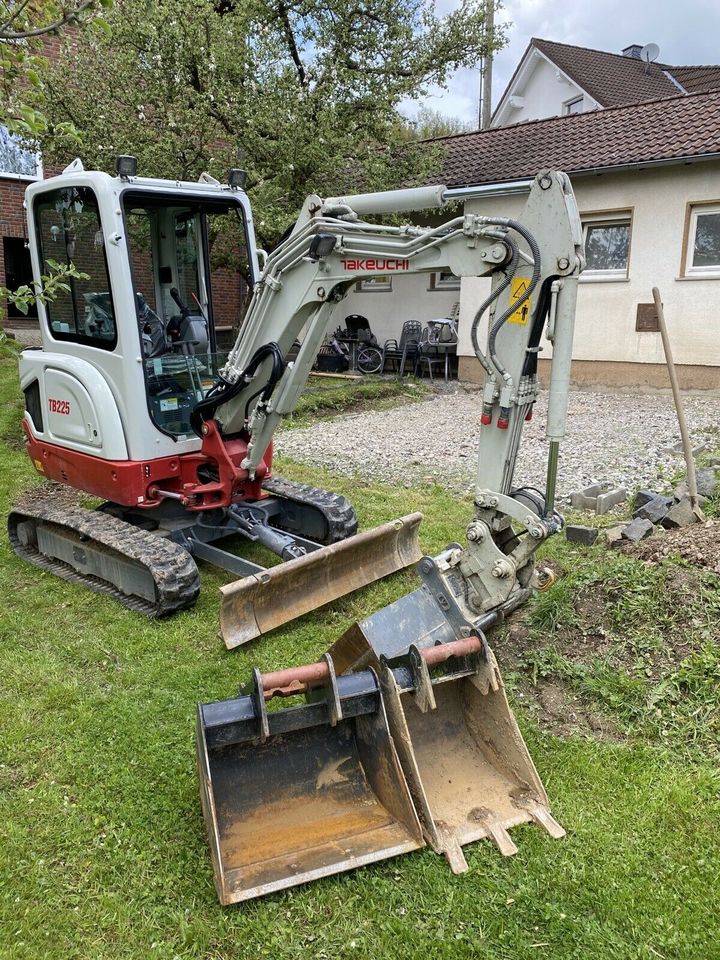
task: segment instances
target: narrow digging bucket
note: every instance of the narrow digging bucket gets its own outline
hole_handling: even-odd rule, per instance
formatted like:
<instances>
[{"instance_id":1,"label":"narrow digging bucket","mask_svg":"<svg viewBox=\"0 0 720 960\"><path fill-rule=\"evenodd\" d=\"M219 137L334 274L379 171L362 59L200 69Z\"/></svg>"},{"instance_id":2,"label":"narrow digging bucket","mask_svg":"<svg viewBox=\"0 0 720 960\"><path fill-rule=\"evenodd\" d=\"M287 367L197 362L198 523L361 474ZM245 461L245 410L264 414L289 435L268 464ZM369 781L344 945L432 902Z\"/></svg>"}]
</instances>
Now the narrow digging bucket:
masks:
<instances>
[{"instance_id":1,"label":"narrow digging bucket","mask_svg":"<svg viewBox=\"0 0 720 960\"><path fill-rule=\"evenodd\" d=\"M419 561L422 556L418 536L422 513L414 513L281 564L264 572L246 577L221 588L222 597L220 617L221 634L228 649L233 649L281 625L362 587Z\"/></svg>"},{"instance_id":2,"label":"narrow digging bucket","mask_svg":"<svg viewBox=\"0 0 720 960\"><path fill-rule=\"evenodd\" d=\"M425 698L400 689L387 660L382 664L380 677L390 728L426 838L436 852L445 854L453 873L468 870L461 846L483 838L490 838L504 856L518 852L507 830L521 823L534 821L555 838L563 837L566 831L551 817L548 798L508 703L502 679L492 651L485 645L485 654L476 661L476 670L468 675L432 683ZM443 649L442 644L422 654Z\"/></svg>"},{"instance_id":3,"label":"narrow digging bucket","mask_svg":"<svg viewBox=\"0 0 720 960\"><path fill-rule=\"evenodd\" d=\"M329 722L324 702L268 713L265 738L243 738L235 707L250 698L199 706L197 748L203 812L209 836L217 891L222 904L239 902L424 847L423 836L389 732L385 712L373 676L372 709L367 714Z\"/></svg>"}]
</instances>

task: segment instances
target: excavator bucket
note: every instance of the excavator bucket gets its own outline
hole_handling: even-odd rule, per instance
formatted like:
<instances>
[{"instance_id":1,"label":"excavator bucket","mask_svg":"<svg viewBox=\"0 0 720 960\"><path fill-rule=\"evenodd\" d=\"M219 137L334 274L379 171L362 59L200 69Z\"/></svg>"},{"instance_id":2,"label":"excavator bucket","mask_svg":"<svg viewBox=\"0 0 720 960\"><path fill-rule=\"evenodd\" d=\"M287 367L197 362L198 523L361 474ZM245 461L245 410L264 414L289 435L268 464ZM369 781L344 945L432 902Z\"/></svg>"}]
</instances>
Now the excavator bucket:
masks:
<instances>
[{"instance_id":1,"label":"excavator bucket","mask_svg":"<svg viewBox=\"0 0 720 960\"><path fill-rule=\"evenodd\" d=\"M388 729L377 678L370 670L336 682L330 660L320 664L263 677L256 669L253 694L228 701L198 706L197 748L203 810L210 841L216 888L223 905L246 900L423 847L422 831ZM295 694L303 671L319 667L323 673L322 699L267 713L264 700L276 694Z\"/></svg>"},{"instance_id":2,"label":"excavator bucket","mask_svg":"<svg viewBox=\"0 0 720 960\"><path fill-rule=\"evenodd\" d=\"M221 633L228 649L233 649L283 624L364 586L419 561L422 555L418 535L422 514L416 512L322 548L259 573L248 576L221 588L222 596L220 616Z\"/></svg>"},{"instance_id":3,"label":"excavator bucket","mask_svg":"<svg viewBox=\"0 0 720 960\"><path fill-rule=\"evenodd\" d=\"M330 653L321 662L264 675L254 670L252 692L227 701L198 706L197 747L202 806L210 841L217 892L223 905L246 900L420 848L427 843L446 856L454 873L467 870L462 845L489 836L506 856L516 851L507 829L522 822L535 821L556 838L565 833L549 814L547 797L507 703L497 665L480 631L459 639L407 649L396 657L379 656L380 676L370 667L337 676ZM304 704L268 712L265 702L273 697L305 694Z\"/></svg>"},{"instance_id":4,"label":"excavator bucket","mask_svg":"<svg viewBox=\"0 0 720 960\"><path fill-rule=\"evenodd\" d=\"M504 856L518 851L507 830L523 822L535 822L557 839L566 833L550 814L548 798L509 705L498 665L480 630L469 638L453 641L449 635L449 625L427 591L421 588L352 628L331 650L338 669L375 665L379 674L390 729L427 841L436 852L444 854L455 874L468 870L462 846L484 837L492 840ZM463 660L456 651L452 672L443 668L450 651L470 650ZM419 643L407 645L408 636L414 628Z\"/></svg>"},{"instance_id":5,"label":"excavator bucket","mask_svg":"<svg viewBox=\"0 0 720 960\"><path fill-rule=\"evenodd\" d=\"M390 727L427 841L437 853L444 853L454 874L468 870L462 846L482 838L490 838L505 857L518 851L507 830L523 822L536 822L557 839L566 833L550 815L548 798L508 704L499 670L492 652L487 646L484 655L471 674L427 687L431 695L424 700L414 691L403 692L385 661L382 668L381 681Z\"/></svg>"}]
</instances>

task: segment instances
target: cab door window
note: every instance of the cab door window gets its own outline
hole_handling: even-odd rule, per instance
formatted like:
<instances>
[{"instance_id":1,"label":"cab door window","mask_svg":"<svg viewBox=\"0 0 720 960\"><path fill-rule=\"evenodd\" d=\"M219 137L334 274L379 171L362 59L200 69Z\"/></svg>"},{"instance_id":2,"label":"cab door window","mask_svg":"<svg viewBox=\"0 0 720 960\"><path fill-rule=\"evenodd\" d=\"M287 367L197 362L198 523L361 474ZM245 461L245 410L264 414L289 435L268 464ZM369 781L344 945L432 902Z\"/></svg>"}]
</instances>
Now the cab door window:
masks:
<instances>
[{"instance_id":1,"label":"cab door window","mask_svg":"<svg viewBox=\"0 0 720 960\"><path fill-rule=\"evenodd\" d=\"M116 321L108 270L103 231L97 200L90 187L70 187L44 193L33 204L42 272L50 274L53 262L74 267L87 277L82 279L67 278L67 290L60 290L54 300L45 305L51 335L55 340L76 342L111 350L117 342Z\"/></svg>"}]
</instances>

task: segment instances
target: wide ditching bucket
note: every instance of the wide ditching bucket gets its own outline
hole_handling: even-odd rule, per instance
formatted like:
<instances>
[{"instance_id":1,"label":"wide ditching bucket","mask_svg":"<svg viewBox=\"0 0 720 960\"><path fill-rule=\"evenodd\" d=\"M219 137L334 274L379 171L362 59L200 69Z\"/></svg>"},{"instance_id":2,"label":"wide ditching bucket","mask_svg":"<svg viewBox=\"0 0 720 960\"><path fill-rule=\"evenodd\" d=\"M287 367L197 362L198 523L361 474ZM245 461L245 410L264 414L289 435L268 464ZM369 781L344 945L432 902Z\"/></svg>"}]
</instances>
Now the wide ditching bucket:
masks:
<instances>
[{"instance_id":1,"label":"wide ditching bucket","mask_svg":"<svg viewBox=\"0 0 720 960\"><path fill-rule=\"evenodd\" d=\"M340 597L419 561L422 556L418 536L422 513L414 513L311 552L305 555L222 587L220 619L221 633L227 647L233 649L293 619L318 608Z\"/></svg>"},{"instance_id":2,"label":"wide ditching bucket","mask_svg":"<svg viewBox=\"0 0 720 960\"><path fill-rule=\"evenodd\" d=\"M199 707L197 741L202 805L210 842L216 887L222 904L246 900L423 847L422 831L388 729L377 679L372 670L341 679L341 697L329 657L323 664L263 677L256 671L252 695ZM324 699L267 713L264 700L278 693L286 695L309 689L299 682L307 669L323 687Z\"/></svg>"}]
</instances>

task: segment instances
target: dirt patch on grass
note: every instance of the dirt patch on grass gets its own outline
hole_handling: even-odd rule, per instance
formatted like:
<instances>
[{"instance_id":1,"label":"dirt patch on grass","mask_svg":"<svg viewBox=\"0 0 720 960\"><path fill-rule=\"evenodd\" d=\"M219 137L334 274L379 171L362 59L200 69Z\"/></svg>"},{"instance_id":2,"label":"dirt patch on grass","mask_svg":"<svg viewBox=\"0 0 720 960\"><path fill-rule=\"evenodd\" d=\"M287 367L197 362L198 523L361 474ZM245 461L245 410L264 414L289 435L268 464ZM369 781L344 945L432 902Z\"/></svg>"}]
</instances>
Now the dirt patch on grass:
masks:
<instances>
[{"instance_id":1,"label":"dirt patch on grass","mask_svg":"<svg viewBox=\"0 0 720 960\"><path fill-rule=\"evenodd\" d=\"M694 524L687 527L669 531L661 535L654 536L638 544L624 548L624 552L634 555L652 564L656 564L669 557L678 556L695 566L720 576L720 521L710 520L703 524Z\"/></svg>"},{"instance_id":2,"label":"dirt patch on grass","mask_svg":"<svg viewBox=\"0 0 720 960\"><path fill-rule=\"evenodd\" d=\"M57 506L70 507L81 506L88 495L69 486L52 481L45 481L37 486L31 487L21 492L14 502L14 508L20 510L27 509L38 504L50 502Z\"/></svg>"},{"instance_id":3,"label":"dirt patch on grass","mask_svg":"<svg viewBox=\"0 0 720 960\"><path fill-rule=\"evenodd\" d=\"M528 610L515 611L502 630L491 635L490 642L503 674L514 673L514 695L524 704L543 730L560 737L581 736L592 736L602 740L617 741L621 738L616 726L594 705L571 689L570 685L558 677L539 677L533 682L531 662L534 655L548 646L548 638L537 636L528 626ZM596 632L591 636L579 629L574 632L575 644L570 642L570 631L557 632L551 639L552 646L560 653L571 652L575 658L589 660L599 652L599 645L608 642L606 635ZM587 598L583 598L581 604L587 603Z\"/></svg>"},{"instance_id":4,"label":"dirt patch on grass","mask_svg":"<svg viewBox=\"0 0 720 960\"><path fill-rule=\"evenodd\" d=\"M635 577L626 567L608 569L608 577L584 584L566 601L556 622L540 627L538 620L540 599L512 614L501 629L494 632L490 641L504 675L511 675L513 689L535 718L541 728L557 736L590 736L609 741L622 740L624 696L641 697L642 683L649 692L682 670L689 657L698 656L707 645L709 608L707 604L708 567L670 563L643 576L641 564ZM710 556L720 524L699 528L705 535L699 548L702 557ZM687 537L671 537L675 545L687 544ZM666 557L661 552L653 562L657 564ZM567 590L567 582L555 586Z\"/></svg>"},{"instance_id":5,"label":"dirt patch on grass","mask_svg":"<svg viewBox=\"0 0 720 960\"><path fill-rule=\"evenodd\" d=\"M542 729L552 735L564 738L575 736L588 736L607 742L619 742L623 737L616 724L609 718L601 713L596 706L578 695L565 683L555 680L541 680L534 684L525 681L518 686L516 694L528 708Z\"/></svg>"}]
</instances>

